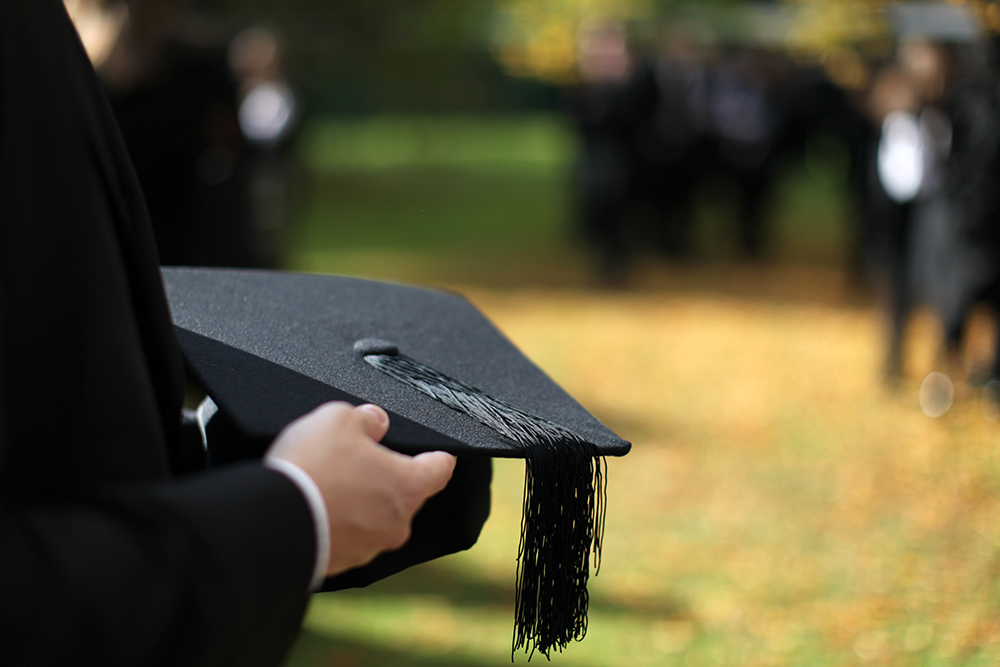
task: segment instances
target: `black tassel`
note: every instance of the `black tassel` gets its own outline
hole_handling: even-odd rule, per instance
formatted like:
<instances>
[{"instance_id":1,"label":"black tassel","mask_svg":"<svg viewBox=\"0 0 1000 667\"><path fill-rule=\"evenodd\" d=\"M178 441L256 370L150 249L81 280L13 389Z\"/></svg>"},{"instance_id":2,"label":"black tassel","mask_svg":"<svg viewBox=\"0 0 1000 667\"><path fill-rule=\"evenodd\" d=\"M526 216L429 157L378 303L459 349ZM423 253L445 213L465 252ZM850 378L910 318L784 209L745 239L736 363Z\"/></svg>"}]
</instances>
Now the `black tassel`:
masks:
<instances>
[{"instance_id":1,"label":"black tassel","mask_svg":"<svg viewBox=\"0 0 1000 667\"><path fill-rule=\"evenodd\" d=\"M560 441L543 446L528 448L515 606L515 633L513 651L524 648L530 657L536 649L547 657L553 647L563 650L571 640L581 640L587 632L589 557L592 549L595 563L595 576L599 572L606 500L606 463L588 443Z\"/></svg>"},{"instance_id":2,"label":"black tassel","mask_svg":"<svg viewBox=\"0 0 1000 667\"><path fill-rule=\"evenodd\" d=\"M364 359L376 368L455 409L471 416L521 446L526 460L524 499L517 572L513 653L523 648L530 659L536 650L549 658L552 648L562 650L573 640L580 640L586 635L589 598L587 588L590 569L590 554L594 555L595 575L599 572L606 505L606 463L595 447L564 427L525 412L403 355L367 354Z\"/></svg>"}]
</instances>

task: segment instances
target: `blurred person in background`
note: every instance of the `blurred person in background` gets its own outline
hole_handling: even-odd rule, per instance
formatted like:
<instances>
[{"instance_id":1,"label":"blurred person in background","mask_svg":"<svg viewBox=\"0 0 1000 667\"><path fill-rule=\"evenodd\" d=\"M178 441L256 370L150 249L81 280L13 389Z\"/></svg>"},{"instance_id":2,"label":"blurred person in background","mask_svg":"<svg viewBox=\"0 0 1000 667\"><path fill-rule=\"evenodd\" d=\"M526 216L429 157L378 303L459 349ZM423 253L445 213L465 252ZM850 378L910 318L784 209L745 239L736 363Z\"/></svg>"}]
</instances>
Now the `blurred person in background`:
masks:
<instances>
[{"instance_id":1,"label":"blurred person in background","mask_svg":"<svg viewBox=\"0 0 1000 667\"><path fill-rule=\"evenodd\" d=\"M746 40L722 48L708 26L682 19L667 23L651 57L631 52L625 27L614 21L585 26L579 33L580 84L567 90L566 107L579 132L582 146L577 180L580 227L599 258L598 269L605 282L621 284L636 250L652 250L666 257L687 257L692 253L696 218L696 194L705 183L731 185L720 192L734 195L733 244L743 258L764 258L768 241L767 208L785 159L801 160L807 147L817 136L829 137L846 147L854 180L860 170L864 130L854 101L817 71L795 66L778 50ZM714 238L720 246L729 245L728 239Z\"/></svg>"},{"instance_id":2,"label":"blurred person in background","mask_svg":"<svg viewBox=\"0 0 1000 667\"><path fill-rule=\"evenodd\" d=\"M289 205L290 160L287 149L297 120L294 96L283 75L278 40L262 28L249 29L233 38L229 29L188 10L179 0L65 0L91 58L107 90L146 197L162 264L257 267L280 266Z\"/></svg>"},{"instance_id":3,"label":"blurred person in background","mask_svg":"<svg viewBox=\"0 0 1000 667\"><path fill-rule=\"evenodd\" d=\"M580 84L567 90L565 106L582 139L578 166L576 196L582 236L597 255L598 274L605 284L620 284L625 277L630 251L624 227L633 179L632 140L637 109L633 83L634 65L624 24L612 21L601 21L581 27L578 37Z\"/></svg>"},{"instance_id":4,"label":"blurred person in background","mask_svg":"<svg viewBox=\"0 0 1000 667\"><path fill-rule=\"evenodd\" d=\"M865 184L863 211L867 227L867 255L870 274L888 320L889 338L885 369L886 378L893 382L902 376L903 336L905 327L916 300L912 276L910 248L912 244L911 201L916 192L912 173L915 157L916 135L908 129L913 123L893 126L891 118L910 119L920 104L915 88L903 69L893 61L883 67L876 75L868 97L868 107L873 127L879 129L869 140L868 177ZM888 176L886 165L899 163L894 176ZM897 140L890 136L892 131L899 135Z\"/></svg>"},{"instance_id":5,"label":"blurred person in background","mask_svg":"<svg viewBox=\"0 0 1000 667\"><path fill-rule=\"evenodd\" d=\"M713 55L703 35L679 25L668 25L655 58L639 57L631 52L625 26L618 22L600 22L583 26L578 36L580 84L566 90L566 108L582 139L577 179L578 214L583 235L598 256L597 269L604 284L621 285L636 251L649 249L669 257L685 256L690 252L693 215L693 192L701 177L714 166L716 150L710 133Z\"/></svg>"},{"instance_id":6,"label":"blurred person in background","mask_svg":"<svg viewBox=\"0 0 1000 667\"><path fill-rule=\"evenodd\" d=\"M1000 78L992 42L981 40L960 44L913 35L901 41L895 61L878 76L871 98L874 119L881 119L881 134L876 155L878 179L870 194L882 216L872 241L877 270L888 276L890 332L886 369L889 380L901 378L903 338L909 314L920 302L929 305L942 323L943 341L937 365L952 379L963 377L976 386L996 375L1000 354L994 354L994 368L966 369L961 353L966 324L975 304L985 301L996 313L1000 302L1000 241L997 229L998 208L995 184L1000 176L1000 133L998 85Z\"/></svg>"},{"instance_id":7,"label":"blurred person in background","mask_svg":"<svg viewBox=\"0 0 1000 667\"><path fill-rule=\"evenodd\" d=\"M739 248L747 258L760 259L765 239L765 200L775 173L776 148L784 120L777 98L778 78L770 59L764 52L749 48L738 48L723 58L714 72L710 112L721 172L736 184L740 199L737 223Z\"/></svg>"},{"instance_id":8,"label":"blurred person in background","mask_svg":"<svg viewBox=\"0 0 1000 667\"><path fill-rule=\"evenodd\" d=\"M949 228L953 248L949 273L944 288L941 309L945 335L945 368L953 368L958 364L961 343L970 312L977 301L991 305L995 322L1000 314L1000 168L1000 41L994 36L963 48L955 59L957 65L949 107L951 122L950 159L944 181L954 218ZM982 384L1000 379L1000 325L991 368L973 369L970 378L973 384Z\"/></svg>"},{"instance_id":9,"label":"blurred person in background","mask_svg":"<svg viewBox=\"0 0 1000 667\"><path fill-rule=\"evenodd\" d=\"M711 151L707 134L711 88L710 71L712 56L704 30L693 24L673 24L668 26L652 63L643 65L646 74L638 81L645 86L644 105L633 138L635 145L636 193L649 207L652 217L649 232L653 245L668 256L683 256L690 252L695 188L700 177L709 167Z\"/></svg>"},{"instance_id":10,"label":"blurred person in background","mask_svg":"<svg viewBox=\"0 0 1000 667\"><path fill-rule=\"evenodd\" d=\"M290 216L294 207L294 185L296 181L296 164L292 151L292 142L299 127L300 109L284 68L281 45L276 35L266 28L255 26L242 31L230 43L228 53L229 64L239 83L238 93L239 103L238 119L241 132L248 142L244 155L255 256L260 265L274 267L282 265L287 230L291 225Z\"/></svg>"},{"instance_id":11,"label":"blurred person in background","mask_svg":"<svg viewBox=\"0 0 1000 667\"><path fill-rule=\"evenodd\" d=\"M946 330L941 362L947 366L957 363L957 348L962 327L946 324L956 318L955 310L964 299L960 296L965 284L982 269L973 266L976 252L964 243L954 192L959 160L953 149L954 88L953 51L943 43L920 37L908 37L899 44L897 61L912 90L914 109L892 111L884 117L878 155L880 180L886 192L902 205L907 218L904 224L909 228L908 243L904 251L906 305L911 309L920 302L929 305L941 319ZM904 326L907 313L900 311L894 324L898 329ZM902 338L902 330L893 334L894 341ZM957 316L964 321L967 312Z\"/></svg>"}]
</instances>

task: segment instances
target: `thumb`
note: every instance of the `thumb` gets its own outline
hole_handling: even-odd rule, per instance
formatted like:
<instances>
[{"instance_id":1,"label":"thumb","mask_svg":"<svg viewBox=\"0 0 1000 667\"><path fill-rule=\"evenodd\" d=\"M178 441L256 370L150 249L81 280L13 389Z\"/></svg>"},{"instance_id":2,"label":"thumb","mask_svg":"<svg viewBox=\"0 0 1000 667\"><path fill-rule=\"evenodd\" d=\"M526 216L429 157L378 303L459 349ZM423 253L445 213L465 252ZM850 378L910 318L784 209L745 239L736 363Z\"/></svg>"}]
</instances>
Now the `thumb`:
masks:
<instances>
[{"instance_id":1,"label":"thumb","mask_svg":"<svg viewBox=\"0 0 1000 667\"><path fill-rule=\"evenodd\" d=\"M423 480L427 497L434 495L444 489L451 477L457 461L456 456L440 451L420 453L411 459L413 465L416 469L418 476Z\"/></svg>"},{"instance_id":2,"label":"thumb","mask_svg":"<svg viewBox=\"0 0 1000 667\"><path fill-rule=\"evenodd\" d=\"M382 438L386 435L389 427L389 417L385 410L378 406L371 404L362 404L355 409L357 413L362 419L363 431L370 437L377 442L381 442Z\"/></svg>"}]
</instances>

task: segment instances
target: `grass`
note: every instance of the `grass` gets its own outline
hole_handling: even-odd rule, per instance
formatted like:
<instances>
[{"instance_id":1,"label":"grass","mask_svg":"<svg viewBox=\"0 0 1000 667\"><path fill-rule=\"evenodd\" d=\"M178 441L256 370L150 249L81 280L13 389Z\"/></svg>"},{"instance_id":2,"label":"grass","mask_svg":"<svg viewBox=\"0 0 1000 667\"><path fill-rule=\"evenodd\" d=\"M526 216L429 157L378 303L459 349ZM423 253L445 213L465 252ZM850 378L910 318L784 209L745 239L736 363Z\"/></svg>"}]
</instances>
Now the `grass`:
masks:
<instances>
[{"instance_id":1,"label":"grass","mask_svg":"<svg viewBox=\"0 0 1000 667\"><path fill-rule=\"evenodd\" d=\"M511 284L584 282L587 259L576 240L573 174L578 151L572 128L556 116L530 115L506 117L378 117L366 119L316 121L306 128L301 144L306 177L303 186L305 195L298 222L291 231L289 263L297 269L317 272L370 275L422 282L456 280ZM848 249L850 209L844 199L844 167L835 150L820 148L801 162L787 161L768 199L772 260L842 265ZM734 257L735 208L731 184L709 176L694 192L694 250L700 260L727 261Z\"/></svg>"},{"instance_id":2,"label":"grass","mask_svg":"<svg viewBox=\"0 0 1000 667\"><path fill-rule=\"evenodd\" d=\"M638 265L629 290L606 291L591 286L582 254L565 240L569 212L564 196L570 155L544 166L508 167L398 164L375 168L313 155L310 168L318 190L296 233L295 268L337 271L447 285L466 294L529 356L599 418L634 443L632 454L609 462L609 504L603 570L593 581L589 636L552 660L567 667L655 665L842 666L994 665L1000 662L1000 458L997 425L983 417L976 392L961 385L956 405L940 419L925 418L917 403L919 379L934 366L935 326L926 314L916 319L910 335L907 379L894 391L880 384L882 334L872 305L845 289L846 277L836 266L786 263L750 266L721 261L673 264L647 259ZM316 596L290 662L291 666L479 666L509 664L516 548L520 517L523 464L496 461L492 514L475 548L407 571L364 590ZM836 236L839 185L821 169L813 179L805 169L784 183L776 208L799 238L816 240L789 211L832 231L815 250ZM786 248L808 249L787 233ZM416 122L433 139L433 121ZM983 347L987 326L973 343Z\"/></svg>"}]
</instances>

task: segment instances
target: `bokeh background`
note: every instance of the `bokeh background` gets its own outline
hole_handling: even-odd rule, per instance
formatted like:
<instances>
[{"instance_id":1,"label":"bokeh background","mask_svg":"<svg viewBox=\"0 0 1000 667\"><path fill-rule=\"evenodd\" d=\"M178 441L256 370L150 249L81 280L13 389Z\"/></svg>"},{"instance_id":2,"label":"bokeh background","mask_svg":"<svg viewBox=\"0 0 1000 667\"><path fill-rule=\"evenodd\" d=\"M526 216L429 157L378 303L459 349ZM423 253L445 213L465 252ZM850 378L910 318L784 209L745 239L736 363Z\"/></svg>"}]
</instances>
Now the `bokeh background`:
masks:
<instances>
[{"instance_id":1,"label":"bokeh background","mask_svg":"<svg viewBox=\"0 0 1000 667\"><path fill-rule=\"evenodd\" d=\"M609 498L603 568L591 582L590 629L585 640L552 659L563 665L992 665L1000 662L1000 457L996 377L996 204L1000 111L993 42L1000 16L997 2L903 3L839 0L673 2L665 0L65 0L114 103L147 195L164 263L270 267L361 276L443 287L464 293L545 371L634 447L629 456L609 461ZM371 588L316 596L289 664L297 666L480 666L509 664L524 463L496 461L492 515L474 549L402 573Z\"/></svg>"}]
</instances>

